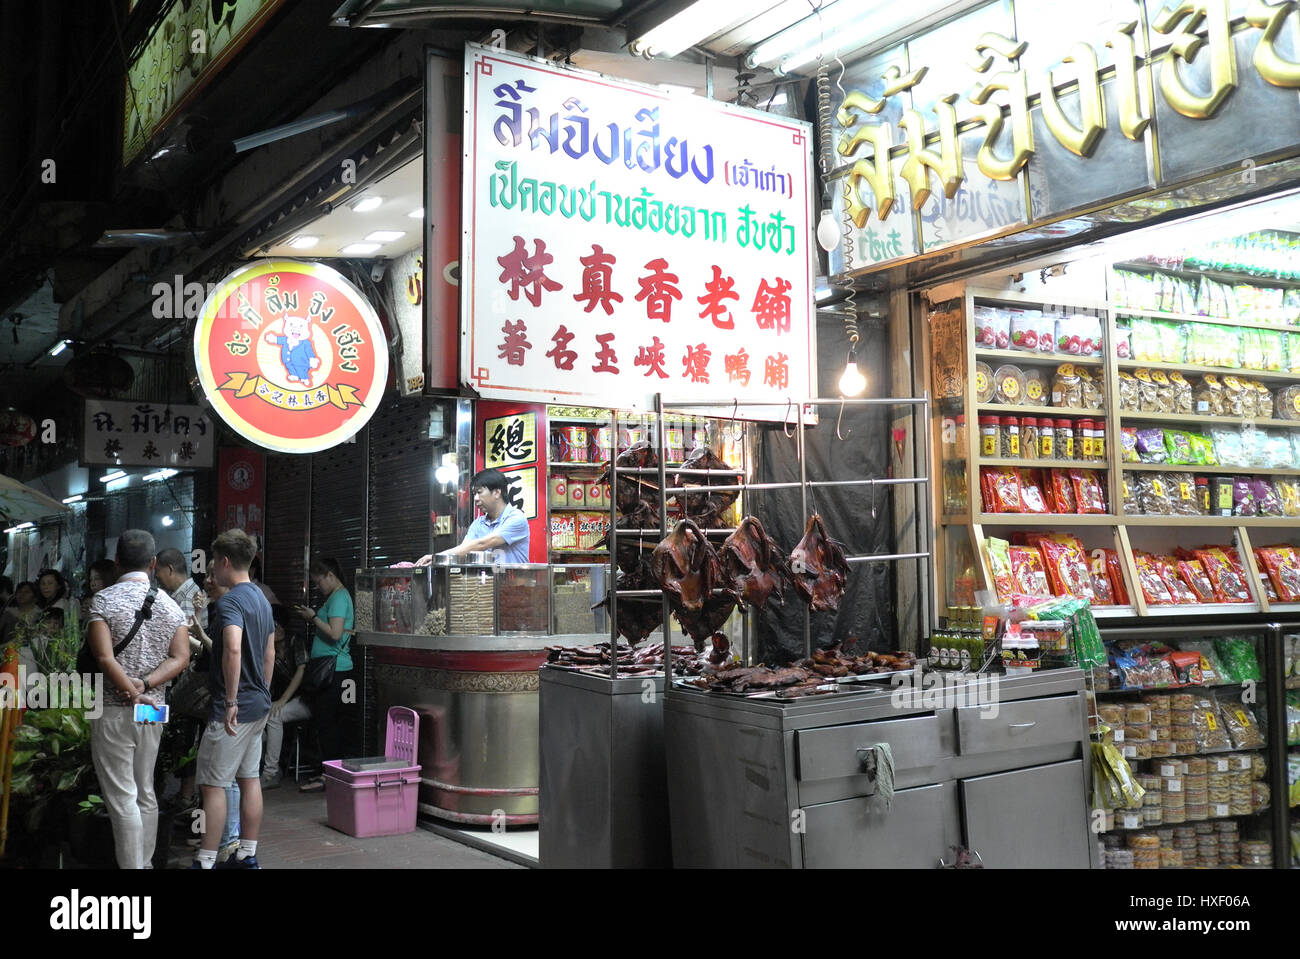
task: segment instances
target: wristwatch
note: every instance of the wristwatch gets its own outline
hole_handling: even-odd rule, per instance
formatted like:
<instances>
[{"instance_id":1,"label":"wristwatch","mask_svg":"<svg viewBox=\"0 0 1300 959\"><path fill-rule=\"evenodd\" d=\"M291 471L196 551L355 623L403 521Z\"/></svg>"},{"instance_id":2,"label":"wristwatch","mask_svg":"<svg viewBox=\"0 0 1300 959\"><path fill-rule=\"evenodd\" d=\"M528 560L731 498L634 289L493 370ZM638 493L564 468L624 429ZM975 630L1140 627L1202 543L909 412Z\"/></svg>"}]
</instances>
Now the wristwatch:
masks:
<instances>
[{"instance_id":1,"label":"wristwatch","mask_svg":"<svg viewBox=\"0 0 1300 959\"><path fill-rule=\"evenodd\" d=\"M143 684L143 692L148 692L152 688L151 685L146 677L140 677Z\"/></svg>"}]
</instances>

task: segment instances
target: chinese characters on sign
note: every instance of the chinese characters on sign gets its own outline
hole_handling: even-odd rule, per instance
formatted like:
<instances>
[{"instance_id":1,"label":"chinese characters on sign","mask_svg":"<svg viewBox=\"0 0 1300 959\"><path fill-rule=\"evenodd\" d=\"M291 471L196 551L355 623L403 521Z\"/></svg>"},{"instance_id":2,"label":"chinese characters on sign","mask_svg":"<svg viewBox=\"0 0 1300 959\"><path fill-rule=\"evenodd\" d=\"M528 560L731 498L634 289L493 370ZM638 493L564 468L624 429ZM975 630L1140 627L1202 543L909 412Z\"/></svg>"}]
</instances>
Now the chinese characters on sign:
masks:
<instances>
[{"instance_id":1,"label":"chinese characters on sign","mask_svg":"<svg viewBox=\"0 0 1300 959\"><path fill-rule=\"evenodd\" d=\"M531 463L537 461L536 426L536 413L521 413L512 416L488 419L485 424L486 455L485 468L505 469L518 464Z\"/></svg>"},{"instance_id":2,"label":"chinese characters on sign","mask_svg":"<svg viewBox=\"0 0 1300 959\"><path fill-rule=\"evenodd\" d=\"M814 378L809 128L805 123L694 98L667 97L660 91L473 45L467 51L465 207L462 376L481 396L546 401L581 399L644 408L657 392L699 400L776 400L809 395Z\"/></svg>"},{"instance_id":3,"label":"chinese characters on sign","mask_svg":"<svg viewBox=\"0 0 1300 959\"><path fill-rule=\"evenodd\" d=\"M227 277L208 297L195 330L195 362L206 397L225 422L247 440L279 452L309 452L327 449L351 437L364 426L380 402L388 373L388 343L376 312L355 287L334 270L320 264L288 260L259 260Z\"/></svg>"},{"instance_id":4,"label":"chinese characters on sign","mask_svg":"<svg viewBox=\"0 0 1300 959\"><path fill-rule=\"evenodd\" d=\"M547 539L539 484L544 482L544 474L541 470L547 454L547 443L538 443L538 437L546 437L545 407L537 405L483 401L475 404L475 470L491 468L498 469L507 477L506 501L521 510L528 522L530 531L530 562L547 562Z\"/></svg>"},{"instance_id":5,"label":"chinese characters on sign","mask_svg":"<svg viewBox=\"0 0 1300 959\"><path fill-rule=\"evenodd\" d=\"M211 467L214 463L215 431L212 421L201 407L188 405L92 400L85 400L83 442L80 461L84 465L105 465L183 469Z\"/></svg>"}]
</instances>

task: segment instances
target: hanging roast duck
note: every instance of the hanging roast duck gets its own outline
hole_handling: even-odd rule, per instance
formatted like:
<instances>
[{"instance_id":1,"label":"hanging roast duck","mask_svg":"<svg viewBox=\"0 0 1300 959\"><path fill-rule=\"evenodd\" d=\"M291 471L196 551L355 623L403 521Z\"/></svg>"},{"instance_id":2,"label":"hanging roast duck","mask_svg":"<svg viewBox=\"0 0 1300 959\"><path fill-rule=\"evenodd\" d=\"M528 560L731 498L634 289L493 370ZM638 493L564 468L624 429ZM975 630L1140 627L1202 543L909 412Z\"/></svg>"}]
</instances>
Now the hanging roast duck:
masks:
<instances>
[{"instance_id":1,"label":"hanging roast duck","mask_svg":"<svg viewBox=\"0 0 1300 959\"><path fill-rule=\"evenodd\" d=\"M770 538L757 518L750 516L743 518L738 528L724 541L719 551L725 581L746 604L761 608L773 597L784 606L783 591L790 584L791 572L785 555L776 542Z\"/></svg>"},{"instance_id":2,"label":"hanging roast duck","mask_svg":"<svg viewBox=\"0 0 1300 959\"><path fill-rule=\"evenodd\" d=\"M848 568L843 545L828 537L819 514L813 512L808 521L804 536L789 556L795 590L810 606L813 611L836 611L847 580Z\"/></svg>"}]
</instances>

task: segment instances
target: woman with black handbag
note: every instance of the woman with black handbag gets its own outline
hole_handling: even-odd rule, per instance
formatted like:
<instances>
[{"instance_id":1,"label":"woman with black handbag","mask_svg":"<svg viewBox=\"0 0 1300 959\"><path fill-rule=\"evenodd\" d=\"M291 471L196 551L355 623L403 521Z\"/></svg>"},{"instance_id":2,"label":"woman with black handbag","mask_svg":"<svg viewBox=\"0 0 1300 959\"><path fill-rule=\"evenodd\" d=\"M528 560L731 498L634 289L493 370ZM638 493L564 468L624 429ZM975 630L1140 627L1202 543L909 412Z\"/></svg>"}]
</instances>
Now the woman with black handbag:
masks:
<instances>
[{"instance_id":1,"label":"woman with black handbag","mask_svg":"<svg viewBox=\"0 0 1300 959\"><path fill-rule=\"evenodd\" d=\"M352 598L344 586L338 562L329 556L315 559L310 568L311 580L325 601L318 611L304 605L295 606L295 611L315 628L302 686L305 695L312 697L311 707L316 720L323 760L347 758L353 746L357 692L354 680L350 643L354 622L354 607ZM323 791L324 783L322 777L316 777L300 785L301 792Z\"/></svg>"}]
</instances>

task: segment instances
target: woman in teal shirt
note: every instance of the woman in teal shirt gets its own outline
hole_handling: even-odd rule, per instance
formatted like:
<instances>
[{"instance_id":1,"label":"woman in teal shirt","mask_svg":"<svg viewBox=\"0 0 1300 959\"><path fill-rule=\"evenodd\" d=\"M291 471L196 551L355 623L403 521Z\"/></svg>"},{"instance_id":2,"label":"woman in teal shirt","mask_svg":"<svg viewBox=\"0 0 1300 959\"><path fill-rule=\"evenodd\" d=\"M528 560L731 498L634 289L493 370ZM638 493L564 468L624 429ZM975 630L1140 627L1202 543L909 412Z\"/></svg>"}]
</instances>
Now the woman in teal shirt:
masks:
<instances>
[{"instance_id":1,"label":"woman in teal shirt","mask_svg":"<svg viewBox=\"0 0 1300 959\"><path fill-rule=\"evenodd\" d=\"M326 657L333 658L335 666L333 683L315 694L311 705L317 726L323 760L349 758L354 736L356 694L350 645L354 624L354 607L352 598L342 583L340 566L333 557L316 558L310 568L311 580L325 601L318 611L306 606L295 607L300 616L315 627L309 657L313 660ZM318 791L324 788L323 780L318 777L306 782L299 788L303 791ZM345 686L350 683L348 701L344 702ZM311 675L312 667L308 662L307 673Z\"/></svg>"}]
</instances>

